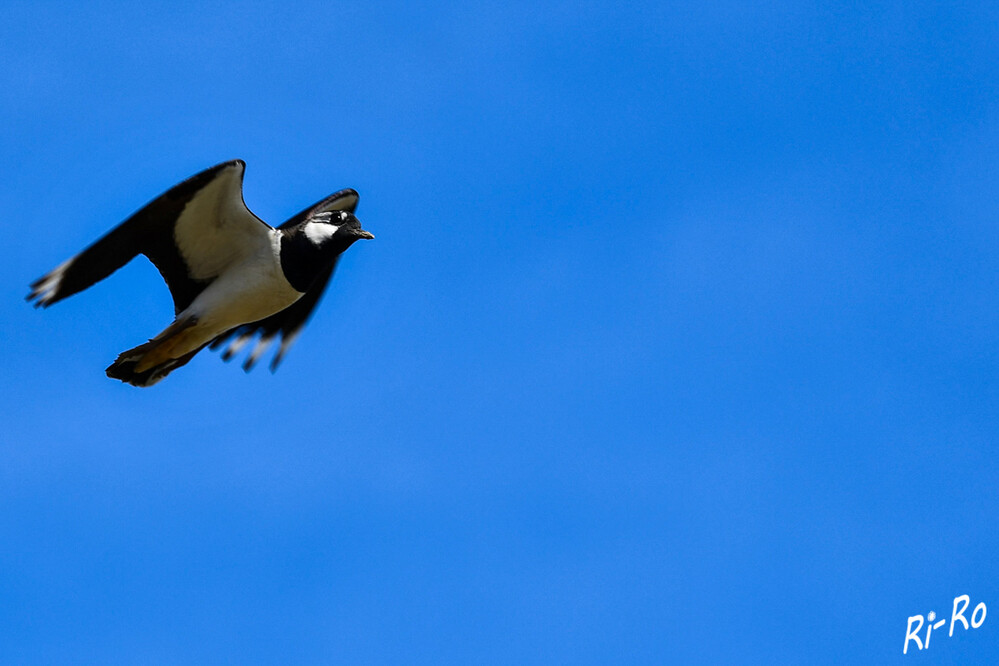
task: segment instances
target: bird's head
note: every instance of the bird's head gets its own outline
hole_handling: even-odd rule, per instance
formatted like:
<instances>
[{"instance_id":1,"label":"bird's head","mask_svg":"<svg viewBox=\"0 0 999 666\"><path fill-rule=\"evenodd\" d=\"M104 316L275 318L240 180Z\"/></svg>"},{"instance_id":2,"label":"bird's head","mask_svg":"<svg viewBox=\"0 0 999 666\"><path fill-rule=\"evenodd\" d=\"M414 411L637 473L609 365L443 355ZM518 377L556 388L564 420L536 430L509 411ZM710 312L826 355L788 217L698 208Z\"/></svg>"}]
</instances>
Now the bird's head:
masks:
<instances>
[{"instance_id":1,"label":"bird's head","mask_svg":"<svg viewBox=\"0 0 999 666\"><path fill-rule=\"evenodd\" d=\"M308 241L316 247L325 247L331 245L338 247L341 251L345 249L358 239L374 239L373 234L362 229L359 221L350 211L334 210L316 214L306 221L302 227L302 232Z\"/></svg>"}]
</instances>

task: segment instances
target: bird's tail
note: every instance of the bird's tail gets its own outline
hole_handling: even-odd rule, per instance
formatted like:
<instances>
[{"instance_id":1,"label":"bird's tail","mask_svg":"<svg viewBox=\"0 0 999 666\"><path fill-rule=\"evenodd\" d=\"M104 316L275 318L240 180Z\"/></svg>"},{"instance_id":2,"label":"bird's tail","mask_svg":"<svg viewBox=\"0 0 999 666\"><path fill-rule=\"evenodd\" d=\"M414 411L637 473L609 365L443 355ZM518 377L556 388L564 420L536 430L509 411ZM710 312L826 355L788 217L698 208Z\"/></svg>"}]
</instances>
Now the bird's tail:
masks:
<instances>
[{"instance_id":1,"label":"bird's tail","mask_svg":"<svg viewBox=\"0 0 999 666\"><path fill-rule=\"evenodd\" d=\"M106 370L107 376L138 387L150 386L161 380L174 370L188 363L205 345L200 346L191 351L175 356L173 352L184 341L190 328L197 323L196 318L190 317L183 320L176 321L153 339L132 349L122 352Z\"/></svg>"}]
</instances>

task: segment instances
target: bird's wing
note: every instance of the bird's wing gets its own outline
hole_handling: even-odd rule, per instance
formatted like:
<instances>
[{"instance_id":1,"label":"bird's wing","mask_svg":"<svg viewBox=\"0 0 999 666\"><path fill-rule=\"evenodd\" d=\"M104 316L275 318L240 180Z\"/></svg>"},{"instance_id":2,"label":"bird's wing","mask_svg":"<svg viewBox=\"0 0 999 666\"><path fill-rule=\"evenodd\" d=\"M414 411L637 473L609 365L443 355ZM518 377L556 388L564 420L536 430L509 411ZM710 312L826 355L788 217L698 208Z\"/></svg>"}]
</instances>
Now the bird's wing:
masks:
<instances>
[{"instance_id":1,"label":"bird's wing","mask_svg":"<svg viewBox=\"0 0 999 666\"><path fill-rule=\"evenodd\" d=\"M297 225L318 214L331 211L346 211L354 214L359 198L358 192L350 188L346 188L331 195L317 203L306 208L290 218L277 228L282 229L288 229Z\"/></svg>"},{"instance_id":2,"label":"bird's wing","mask_svg":"<svg viewBox=\"0 0 999 666\"><path fill-rule=\"evenodd\" d=\"M217 337L211 344L211 349L217 349L229 342L228 346L222 354L222 359L228 361L260 333L260 338L242 365L248 372L256 363L275 337L280 334L281 344L270 365L272 372L276 369L319 303L336 267L336 260L327 269L323 271L305 294L291 306L264 319L237 327ZM356 191L348 188L337 192L300 212L281 225L279 229L289 229L318 214L333 211L347 211L353 213L360 198Z\"/></svg>"},{"instance_id":3,"label":"bird's wing","mask_svg":"<svg viewBox=\"0 0 999 666\"><path fill-rule=\"evenodd\" d=\"M242 160L234 160L217 165L191 177L155 199L85 250L33 283L28 300L45 307L85 289L108 276L139 254L147 256L161 273L173 297L176 313L185 309L204 288L225 268L270 242L270 227L246 208L242 196L242 181L245 165Z\"/></svg>"}]
</instances>

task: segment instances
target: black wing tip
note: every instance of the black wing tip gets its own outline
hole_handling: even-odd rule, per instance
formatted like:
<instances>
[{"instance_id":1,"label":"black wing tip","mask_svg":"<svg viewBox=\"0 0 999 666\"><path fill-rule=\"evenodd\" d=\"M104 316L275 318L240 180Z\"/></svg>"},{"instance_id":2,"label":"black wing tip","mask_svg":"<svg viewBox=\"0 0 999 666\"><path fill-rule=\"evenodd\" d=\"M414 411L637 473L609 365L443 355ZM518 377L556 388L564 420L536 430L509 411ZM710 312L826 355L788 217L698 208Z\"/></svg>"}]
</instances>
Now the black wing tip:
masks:
<instances>
[{"instance_id":1,"label":"black wing tip","mask_svg":"<svg viewBox=\"0 0 999 666\"><path fill-rule=\"evenodd\" d=\"M279 335L282 342L269 365L271 372L275 372L282 360L287 350L287 344L285 344L288 334L283 331L263 332L240 366L247 374L258 364L274 341L275 337ZM225 362L231 361L253 340L260 331L242 332L238 330L219 336L208 345L209 349L216 350L228 342L229 344L220 354L220 358ZM236 334L236 340L231 339Z\"/></svg>"},{"instance_id":2,"label":"black wing tip","mask_svg":"<svg viewBox=\"0 0 999 666\"><path fill-rule=\"evenodd\" d=\"M272 359L269 365L269 369L272 374L276 373L277 370L282 360L283 356L283 351L279 350Z\"/></svg>"},{"instance_id":3,"label":"black wing tip","mask_svg":"<svg viewBox=\"0 0 999 666\"><path fill-rule=\"evenodd\" d=\"M295 332L290 332L286 335L282 336L282 341L278 348L269 365L269 369L272 374L276 373L278 368L284 359L285 355L294 339L292 336L297 336L297 331Z\"/></svg>"},{"instance_id":4,"label":"black wing tip","mask_svg":"<svg viewBox=\"0 0 999 666\"><path fill-rule=\"evenodd\" d=\"M192 176L180 185L189 184L199 189L207 184L225 170L237 167L242 175L245 170L245 162L241 159L234 159L217 164L202 171Z\"/></svg>"},{"instance_id":5,"label":"black wing tip","mask_svg":"<svg viewBox=\"0 0 999 666\"><path fill-rule=\"evenodd\" d=\"M355 200L351 207L345 210L353 210L353 207L356 207L357 200L359 200L359 194L355 189L347 187L337 191L329 195L318 202L313 206L318 207L324 204L328 204L338 199L352 198ZM326 210L334 210L329 208Z\"/></svg>"},{"instance_id":6,"label":"black wing tip","mask_svg":"<svg viewBox=\"0 0 999 666\"><path fill-rule=\"evenodd\" d=\"M215 179L221 171L238 166L241 172L245 169L245 162L241 159L233 159L213 165L189 177L176 185L161 196L175 199L189 197Z\"/></svg>"},{"instance_id":7,"label":"black wing tip","mask_svg":"<svg viewBox=\"0 0 999 666\"><path fill-rule=\"evenodd\" d=\"M46 307L75 293L81 289L67 288L65 280L67 273L75 264L77 258L75 257L64 262L52 270L31 282L29 286L29 292L25 299L29 303L33 302L35 307Z\"/></svg>"},{"instance_id":8,"label":"black wing tip","mask_svg":"<svg viewBox=\"0 0 999 666\"><path fill-rule=\"evenodd\" d=\"M32 288L31 292L25 297L25 301L30 304L36 309L40 308L45 309L62 298L58 293L44 293L42 289Z\"/></svg>"},{"instance_id":9,"label":"black wing tip","mask_svg":"<svg viewBox=\"0 0 999 666\"><path fill-rule=\"evenodd\" d=\"M355 213L359 200L359 195L357 191L351 188L345 188L330 195L306 208L288 219L277 228L288 229L301 223L319 213L340 210Z\"/></svg>"},{"instance_id":10,"label":"black wing tip","mask_svg":"<svg viewBox=\"0 0 999 666\"><path fill-rule=\"evenodd\" d=\"M235 158L219 163L214 166L209 168L208 171L220 170L237 166L243 169L246 167L246 163L243 159Z\"/></svg>"},{"instance_id":11,"label":"black wing tip","mask_svg":"<svg viewBox=\"0 0 999 666\"><path fill-rule=\"evenodd\" d=\"M340 198L352 198L353 202L345 206L343 209L349 211L350 213L354 213L359 202L359 194L354 188L344 188L327 198L327 200L334 200Z\"/></svg>"},{"instance_id":12,"label":"black wing tip","mask_svg":"<svg viewBox=\"0 0 999 666\"><path fill-rule=\"evenodd\" d=\"M247 358L243 365L243 369L248 373L255 366L271 346L275 337L275 332L270 332L262 334Z\"/></svg>"},{"instance_id":13,"label":"black wing tip","mask_svg":"<svg viewBox=\"0 0 999 666\"><path fill-rule=\"evenodd\" d=\"M245 359L242 365L242 369L243 369L245 373L249 373L256 365L259 359L259 355L255 355L251 352L250 356Z\"/></svg>"},{"instance_id":14,"label":"black wing tip","mask_svg":"<svg viewBox=\"0 0 999 666\"><path fill-rule=\"evenodd\" d=\"M220 171L231 168L238 168L241 173L245 172L246 162L242 159L237 158L219 164L212 168L213 172L215 170Z\"/></svg>"}]
</instances>

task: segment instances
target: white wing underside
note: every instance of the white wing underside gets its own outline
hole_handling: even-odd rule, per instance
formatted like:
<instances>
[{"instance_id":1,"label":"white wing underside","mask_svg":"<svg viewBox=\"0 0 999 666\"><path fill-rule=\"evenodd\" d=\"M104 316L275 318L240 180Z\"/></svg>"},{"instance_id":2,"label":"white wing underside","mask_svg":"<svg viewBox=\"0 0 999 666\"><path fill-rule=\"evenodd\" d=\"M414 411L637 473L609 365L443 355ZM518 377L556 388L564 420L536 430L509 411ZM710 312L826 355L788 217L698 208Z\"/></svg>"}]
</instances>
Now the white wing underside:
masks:
<instances>
[{"instance_id":1,"label":"white wing underside","mask_svg":"<svg viewBox=\"0 0 999 666\"><path fill-rule=\"evenodd\" d=\"M207 280L217 276L228 268L245 260L253 254L267 250L271 244L271 227L255 216L245 205L242 194L243 163L237 162L219 172L215 178L194 196L177 219L174 229L175 242L192 279Z\"/></svg>"}]
</instances>

